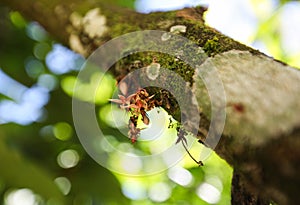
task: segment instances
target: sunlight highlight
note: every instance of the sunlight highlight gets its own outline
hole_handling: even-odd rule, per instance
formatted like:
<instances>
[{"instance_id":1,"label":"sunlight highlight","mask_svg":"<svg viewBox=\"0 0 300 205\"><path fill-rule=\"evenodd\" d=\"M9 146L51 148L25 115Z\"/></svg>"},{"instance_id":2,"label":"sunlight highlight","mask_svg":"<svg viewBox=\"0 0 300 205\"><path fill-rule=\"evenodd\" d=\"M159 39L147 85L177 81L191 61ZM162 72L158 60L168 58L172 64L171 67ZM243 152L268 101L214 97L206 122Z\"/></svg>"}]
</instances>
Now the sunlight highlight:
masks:
<instances>
[{"instance_id":1,"label":"sunlight highlight","mask_svg":"<svg viewBox=\"0 0 300 205\"><path fill-rule=\"evenodd\" d=\"M143 13L147 13L155 11L167 11L180 9L186 7L198 6L198 5L202 4L202 5L206 3L206 1L202 0L154 0L150 1L146 0L137 0L135 4L136 10L139 12Z\"/></svg>"},{"instance_id":2,"label":"sunlight highlight","mask_svg":"<svg viewBox=\"0 0 300 205\"><path fill-rule=\"evenodd\" d=\"M168 177L173 181L178 184L182 186L186 186L190 185L193 180L193 177L191 173L187 170L181 167L177 166L176 167L170 168L168 171Z\"/></svg>"},{"instance_id":3,"label":"sunlight highlight","mask_svg":"<svg viewBox=\"0 0 300 205\"><path fill-rule=\"evenodd\" d=\"M137 157L135 158L131 158L125 157L128 155L124 155L124 156L121 160L121 165L126 172L132 174L136 174L140 172L143 166L141 159ZM133 155L132 153L131 155Z\"/></svg>"},{"instance_id":4,"label":"sunlight highlight","mask_svg":"<svg viewBox=\"0 0 300 205\"><path fill-rule=\"evenodd\" d=\"M169 198L170 198L172 191L170 187L167 183L160 182L151 186L149 189L148 195L151 200L155 202L161 202L165 201Z\"/></svg>"},{"instance_id":5,"label":"sunlight highlight","mask_svg":"<svg viewBox=\"0 0 300 205\"><path fill-rule=\"evenodd\" d=\"M59 166L66 169L71 168L77 165L79 161L79 156L77 152L75 150L69 149L70 150L66 150L60 153L57 158L57 163L58 161Z\"/></svg>"},{"instance_id":6,"label":"sunlight highlight","mask_svg":"<svg viewBox=\"0 0 300 205\"><path fill-rule=\"evenodd\" d=\"M46 63L49 69L55 74L63 74L72 71L76 71L80 70L81 67L84 62L84 58L78 54L77 54L65 47L59 44L55 44L53 47L52 51L49 52L46 57Z\"/></svg>"},{"instance_id":7,"label":"sunlight highlight","mask_svg":"<svg viewBox=\"0 0 300 205\"><path fill-rule=\"evenodd\" d=\"M146 188L143 183L137 180L131 179L129 179L122 183L122 191L125 196L130 199L135 200L141 200L147 198L147 193Z\"/></svg>"},{"instance_id":8,"label":"sunlight highlight","mask_svg":"<svg viewBox=\"0 0 300 205\"><path fill-rule=\"evenodd\" d=\"M38 205L37 197L36 196L30 189L24 188L25 189L20 189L12 191L5 197L5 200L4 205Z\"/></svg>"},{"instance_id":9,"label":"sunlight highlight","mask_svg":"<svg viewBox=\"0 0 300 205\"><path fill-rule=\"evenodd\" d=\"M59 188L64 195L66 195L70 192L71 188L71 182L65 177L57 177L54 181L55 183Z\"/></svg>"},{"instance_id":10,"label":"sunlight highlight","mask_svg":"<svg viewBox=\"0 0 300 205\"><path fill-rule=\"evenodd\" d=\"M204 182L197 188L196 193L200 198L210 204L215 204L219 201L221 197L221 193L220 192L217 188L212 185L208 183Z\"/></svg>"},{"instance_id":11,"label":"sunlight highlight","mask_svg":"<svg viewBox=\"0 0 300 205\"><path fill-rule=\"evenodd\" d=\"M49 92L46 88L34 85L30 88L28 88L13 79L7 75L0 69L0 93L12 100L5 99L0 101L0 124L3 123L14 122L19 124L26 125L38 120L42 119L44 112L43 107L48 103L49 97Z\"/></svg>"}]
</instances>

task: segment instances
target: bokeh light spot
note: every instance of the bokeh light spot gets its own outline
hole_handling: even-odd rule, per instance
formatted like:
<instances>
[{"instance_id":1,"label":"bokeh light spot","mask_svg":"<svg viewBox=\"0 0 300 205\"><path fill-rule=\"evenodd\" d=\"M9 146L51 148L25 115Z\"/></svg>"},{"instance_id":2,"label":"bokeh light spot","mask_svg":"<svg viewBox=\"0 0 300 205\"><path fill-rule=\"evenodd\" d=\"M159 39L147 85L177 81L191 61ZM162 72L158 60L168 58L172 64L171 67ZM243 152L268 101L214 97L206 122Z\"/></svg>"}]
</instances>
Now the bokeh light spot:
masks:
<instances>
[{"instance_id":1,"label":"bokeh light spot","mask_svg":"<svg viewBox=\"0 0 300 205\"><path fill-rule=\"evenodd\" d=\"M148 193L150 199L155 202L162 202L167 200L171 195L171 189L169 185L165 183L159 182L161 183L157 183L151 186Z\"/></svg>"},{"instance_id":2,"label":"bokeh light spot","mask_svg":"<svg viewBox=\"0 0 300 205\"><path fill-rule=\"evenodd\" d=\"M131 158L126 155L124 155L121 160L121 165L126 172L126 173L135 174L139 173L141 171L142 167L143 166L142 161L139 157ZM129 154L132 156L134 156L134 154Z\"/></svg>"},{"instance_id":3,"label":"bokeh light spot","mask_svg":"<svg viewBox=\"0 0 300 205\"><path fill-rule=\"evenodd\" d=\"M168 177L173 181L178 184L182 186L186 186L190 185L193 179L193 177L191 173L187 170L181 167L174 167L168 170Z\"/></svg>"},{"instance_id":4,"label":"bokeh light spot","mask_svg":"<svg viewBox=\"0 0 300 205\"><path fill-rule=\"evenodd\" d=\"M20 189L9 192L5 198L5 200L4 205L38 205L37 198L35 194L29 189L25 188L21 189Z\"/></svg>"},{"instance_id":5,"label":"bokeh light spot","mask_svg":"<svg viewBox=\"0 0 300 205\"><path fill-rule=\"evenodd\" d=\"M53 134L53 127L52 125L48 125L43 127L42 127L39 132L39 133L45 140L50 141L54 140L55 138Z\"/></svg>"},{"instance_id":6,"label":"bokeh light spot","mask_svg":"<svg viewBox=\"0 0 300 205\"><path fill-rule=\"evenodd\" d=\"M36 22L32 22L28 24L27 29L27 35L32 39L38 41L44 41L46 40L48 36L46 31L45 30L41 25Z\"/></svg>"},{"instance_id":7,"label":"bokeh light spot","mask_svg":"<svg viewBox=\"0 0 300 205\"><path fill-rule=\"evenodd\" d=\"M58 85L58 81L56 77L53 75L47 74L43 74L39 76L38 81L38 85L47 89L50 91L54 90L57 86Z\"/></svg>"},{"instance_id":8,"label":"bokeh light spot","mask_svg":"<svg viewBox=\"0 0 300 205\"><path fill-rule=\"evenodd\" d=\"M79 156L77 152L77 151L70 149L68 150L63 151L58 155L57 160L58 163L61 167L66 169L71 168L77 165L79 160Z\"/></svg>"},{"instance_id":9,"label":"bokeh light spot","mask_svg":"<svg viewBox=\"0 0 300 205\"><path fill-rule=\"evenodd\" d=\"M150 120L150 123L147 129L141 130L141 132L139 140L145 140L143 141L153 140L157 139L163 136L163 132L164 133L167 131L169 122L169 116L165 110L155 107L155 108L147 112L147 114Z\"/></svg>"},{"instance_id":10,"label":"bokeh light spot","mask_svg":"<svg viewBox=\"0 0 300 205\"><path fill-rule=\"evenodd\" d=\"M70 96L74 95L73 94L73 90L76 82L76 77L74 76L68 76L64 78L61 81L61 86L65 93L69 95Z\"/></svg>"},{"instance_id":11,"label":"bokeh light spot","mask_svg":"<svg viewBox=\"0 0 300 205\"><path fill-rule=\"evenodd\" d=\"M129 113L124 110L119 108L115 105L106 105L99 110L99 116L101 120L111 127L118 128L126 128L128 127Z\"/></svg>"},{"instance_id":12,"label":"bokeh light spot","mask_svg":"<svg viewBox=\"0 0 300 205\"><path fill-rule=\"evenodd\" d=\"M84 58L78 54L77 54L65 47L59 44L55 44L53 47L52 51L49 52L46 57L46 63L49 69L55 74L63 74L72 71L78 71L82 65L84 61Z\"/></svg>"},{"instance_id":13,"label":"bokeh light spot","mask_svg":"<svg viewBox=\"0 0 300 205\"><path fill-rule=\"evenodd\" d=\"M35 57L40 60L44 60L47 54L51 49L51 48L47 43L43 42L41 42L37 43L34 47L33 52Z\"/></svg>"},{"instance_id":14,"label":"bokeh light spot","mask_svg":"<svg viewBox=\"0 0 300 205\"><path fill-rule=\"evenodd\" d=\"M70 192L71 188L71 182L65 177L57 177L54 181L64 195L66 195Z\"/></svg>"},{"instance_id":15,"label":"bokeh light spot","mask_svg":"<svg viewBox=\"0 0 300 205\"><path fill-rule=\"evenodd\" d=\"M215 187L212 185L208 183L204 182L197 188L196 193L200 198L210 204L217 204L215 203L219 202L221 195L220 191Z\"/></svg>"},{"instance_id":16,"label":"bokeh light spot","mask_svg":"<svg viewBox=\"0 0 300 205\"><path fill-rule=\"evenodd\" d=\"M104 75L103 73L97 72L99 73L94 73L88 81L82 82L75 77L73 76L68 76L63 79L61 83L61 85L63 89L67 94L78 99L88 102L99 104L106 104L111 96L112 94L114 84L115 86L115 81L112 76L108 75ZM76 82L76 91L73 96L74 88Z\"/></svg>"},{"instance_id":17,"label":"bokeh light spot","mask_svg":"<svg viewBox=\"0 0 300 205\"><path fill-rule=\"evenodd\" d=\"M113 90L113 86L115 85L115 81L113 77L110 75L101 73L100 75L98 74L92 76L92 82L95 82L97 86L96 93L94 94L95 98L95 102L98 104L103 104L107 103L112 94ZM100 78L101 78L100 84L99 82L98 82Z\"/></svg>"},{"instance_id":18,"label":"bokeh light spot","mask_svg":"<svg viewBox=\"0 0 300 205\"><path fill-rule=\"evenodd\" d=\"M65 122L60 122L56 124L55 123L53 130L53 132L56 138L60 140L65 141L71 138L73 133L72 127L67 123Z\"/></svg>"},{"instance_id":19,"label":"bokeh light spot","mask_svg":"<svg viewBox=\"0 0 300 205\"><path fill-rule=\"evenodd\" d=\"M141 200L146 198L147 196L147 194L145 186L142 182L131 179L129 179L123 183L122 184L122 191L124 195L130 199L135 200Z\"/></svg>"},{"instance_id":20,"label":"bokeh light spot","mask_svg":"<svg viewBox=\"0 0 300 205\"><path fill-rule=\"evenodd\" d=\"M15 12L10 12L10 19L13 24L18 28L25 28L27 24L23 17L21 16L19 12L13 11Z\"/></svg>"},{"instance_id":21,"label":"bokeh light spot","mask_svg":"<svg viewBox=\"0 0 300 205\"><path fill-rule=\"evenodd\" d=\"M28 59L27 59L25 63L25 69L29 77L34 78L36 78L43 73L44 73L45 69L45 67L42 62L37 59L36 59L32 57Z\"/></svg>"}]
</instances>

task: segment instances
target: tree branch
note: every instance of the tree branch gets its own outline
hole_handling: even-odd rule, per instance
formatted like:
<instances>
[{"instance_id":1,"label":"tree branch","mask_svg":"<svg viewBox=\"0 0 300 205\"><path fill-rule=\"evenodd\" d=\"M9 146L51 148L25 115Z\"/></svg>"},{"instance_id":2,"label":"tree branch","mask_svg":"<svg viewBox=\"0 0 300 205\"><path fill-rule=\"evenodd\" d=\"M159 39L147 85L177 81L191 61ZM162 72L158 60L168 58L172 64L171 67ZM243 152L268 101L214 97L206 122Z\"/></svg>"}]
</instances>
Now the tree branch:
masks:
<instances>
[{"instance_id":1,"label":"tree branch","mask_svg":"<svg viewBox=\"0 0 300 205\"><path fill-rule=\"evenodd\" d=\"M298 200L298 189L300 185L299 167L300 163L300 118L300 98L299 94L300 86L300 72L260 53L225 36L204 24L202 18L203 8L187 9L173 12L145 14L140 14L133 11L105 4L101 1L86 2L77 0L68 0L63 3L57 0L51 1L46 0L36 1L0 0L7 5L19 11L26 17L37 21L42 25L61 42L68 45L75 51L87 56L100 45L110 39L128 32L147 29L152 29L169 31L170 27L177 25L185 25L187 29L183 36L193 41L205 51L209 57L197 70L185 66L186 72L182 72L182 67L163 58L164 54L156 54L157 61L165 67L173 70L181 75L184 79L190 83L200 105L203 117L207 119L206 123L201 123L198 136L205 140L211 113L211 102L206 87L202 81L197 78L200 69L209 72L212 66L216 69L224 87L226 99L226 123L222 137L215 151L230 163L240 177L237 183L245 184L248 191L262 196L262 198L271 199L281 204L296 204ZM130 60L121 62L121 70L114 70L116 76L126 72L132 58ZM91 15L96 22L96 30L88 25L87 21ZM168 105L162 105L172 114L179 113L179 107L175 110L167 109ZM150 64L149 57L142 60L142 64ZM232 183L236 187L236 177ZM208 141L215 136L208 136ZM218 127L218 121L213 126Z\"/></svg>"},{"instance_id":2,"label":"tree branch","mask_svg":"<svg viewBox=\"0 0 300 205\"><path fill-rule=\"evenodd\" d=\"M232 186L231 191L232 189L231 197L232 195L231 204L234 205L268 205L271 204L267 201L262 199L257 195L252 194L254 193L249 193L249 191L245 189L245 185L241 183L240 176L234 172L232 182Z\"/></svg>"}]
</instances>

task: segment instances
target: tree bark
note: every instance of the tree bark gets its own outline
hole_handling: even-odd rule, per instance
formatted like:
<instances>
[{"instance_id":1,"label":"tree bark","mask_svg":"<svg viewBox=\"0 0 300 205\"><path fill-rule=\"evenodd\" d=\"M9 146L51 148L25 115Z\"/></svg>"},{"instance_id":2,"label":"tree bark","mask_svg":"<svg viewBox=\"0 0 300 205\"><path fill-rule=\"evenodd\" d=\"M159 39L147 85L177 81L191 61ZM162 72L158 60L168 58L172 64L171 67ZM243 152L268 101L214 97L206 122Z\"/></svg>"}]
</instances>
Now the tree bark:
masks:
<instances>
[{"instance_id":1,"label":"tree bark","mask_svg":"<svg viewBox=\"0 0 300 205\"><path fill-rule=\"evenodd\" d=\"M245 189L245 187L241 181L239 174L234 173L233 176L232 183L231 204L234 205L268 205L271 203L267 200L265 200L258 196L257 194L249 193L249 191Z\"/></svg>"},{"instance_id":2,"label":"tree bark","mask_svg":"<svg viewBox=\"0 0 300 205\"><path fill-rule=\"evenodd\" d=\"M226 122L222 137L215 150L223 158L234 167L235 173L233 179L232 204L267 204L267 202L274 201L279 204L297 204L300 181L300 117L300 72L257 51L233 40L204 24L202 14L206 10L200 7L162 13L141 14L96 0L87 2L76 0L67 0L63 2L56 0L25 1L11 0L1 0L1 2L14 9L19 11L29 19L37 21L49 31L55 38L75 51L87 57L99 46L110 39L129 32L141 30L161 30L168 31L173 25L185 25L187 29L183 36L193 41L206 52L208 57L203 64L199 65L200 69L209 70L209 66L213 64L223 84L226 98ZM203 119L211 120L210 102L204 84L195 77L198 71L192 68L188 67L193 75L182 72L181 67L176 65L168 66L168 60L163 60L163 54L156 55L158 63L164 61L164 67L174 70L190 83L191 89L196 91L197 100L201 102L199 109L202 110ZM92 13L100 21L96 31L89 26L85 18ZM199 130L199 138L205 141L208 123L201 123ZM127 72L130 63L125 60L121 62L123 69L113 71L116 76ZM179 108L169 110L167 105L163 105L170 114L176 114ZM144 58L141 54L138 59L143 59L142 64L150 64L149 58Z\"/></svg>"}]
</instances>

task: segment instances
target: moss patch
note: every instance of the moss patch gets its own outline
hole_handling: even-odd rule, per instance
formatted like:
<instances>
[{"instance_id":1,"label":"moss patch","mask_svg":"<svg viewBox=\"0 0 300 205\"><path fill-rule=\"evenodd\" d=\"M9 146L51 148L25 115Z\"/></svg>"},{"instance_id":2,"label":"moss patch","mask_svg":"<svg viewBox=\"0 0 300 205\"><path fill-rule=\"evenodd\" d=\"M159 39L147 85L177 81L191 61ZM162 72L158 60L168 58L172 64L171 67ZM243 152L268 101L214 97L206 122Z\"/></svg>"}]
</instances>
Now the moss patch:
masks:
<instances>
[{"instance_id":1,"label":"moss patch","mask_svg":"<svg viewBox=\"0 0 300 205\"><path fill-rule=\"evenodd\" d=\"M213 53L218 53L221 47L219 43L219 39L215 36L215 37L212 38L214 39L208 39L205 44L204 43L203 50L210 56L215 54Z\"/></svg>"},{"instance_id":2,"label":"moss patch","mask_svg":"<svg viewBox=\"0 0 300 205\"><path fill-rule=\"evenodd\" d=\"M193 79L194 69L189 65L183 61L175 57L168 54L155 52L142 52L140 53L136 53L128 56L128 57L121 59L118 63L118 67L122 67L123 72L124 71L123 75L133 70L138 69L134 64L135 61L138 60L141 62L141 67L145 67L151 64L153 60L154 56L157 60L157 63L159 63L163 69L167 69L171 70L175 72L179 75L187 82L193 83Z\"/></svg>"},{"instance_id":3,"label":"moss patch","mask_svg":"<svg viewBox=\"0 0 300 205\"><path fill-rule=\"evenodd\" d=\"M232 39L222 34L216 30L202 23L193 22L189 21L184 24L188 27L185 37L194 42L199 46L202 47L205 52L208 56L213 56L217 54L225 52L230 50L234 50L249 51L254 54L262 54L257 50L255 50Z\"/></svg>"}]
</instances>

